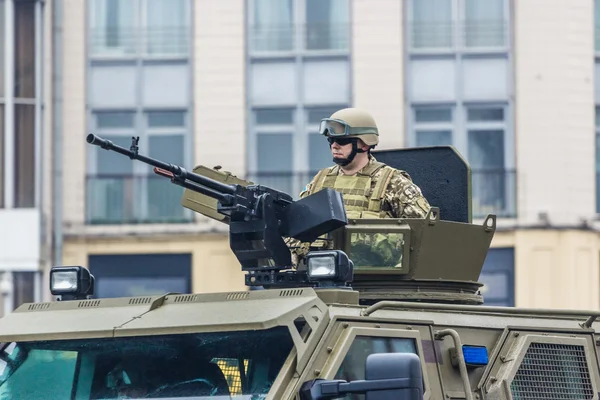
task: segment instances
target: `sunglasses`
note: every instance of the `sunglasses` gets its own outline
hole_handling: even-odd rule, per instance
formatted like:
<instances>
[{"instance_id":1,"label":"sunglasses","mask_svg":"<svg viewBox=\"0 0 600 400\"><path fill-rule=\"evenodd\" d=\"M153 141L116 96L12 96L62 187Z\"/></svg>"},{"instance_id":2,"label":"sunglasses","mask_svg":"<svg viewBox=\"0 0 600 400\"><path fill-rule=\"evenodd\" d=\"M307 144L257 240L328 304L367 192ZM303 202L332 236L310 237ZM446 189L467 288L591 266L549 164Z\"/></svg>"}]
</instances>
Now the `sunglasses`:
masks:
<instances>
[{"instance_id":1,"label":"sunglasses","mask_svg":"<svg viewBox=\"0 0 600 400\"><path fill-rule=\"evenodd\" d=\"M352 143L357 139L353 138L333 137L328 137L327 140L331 146L334 142L341 146L344 146Z\"/></svg>"}]
</instances>

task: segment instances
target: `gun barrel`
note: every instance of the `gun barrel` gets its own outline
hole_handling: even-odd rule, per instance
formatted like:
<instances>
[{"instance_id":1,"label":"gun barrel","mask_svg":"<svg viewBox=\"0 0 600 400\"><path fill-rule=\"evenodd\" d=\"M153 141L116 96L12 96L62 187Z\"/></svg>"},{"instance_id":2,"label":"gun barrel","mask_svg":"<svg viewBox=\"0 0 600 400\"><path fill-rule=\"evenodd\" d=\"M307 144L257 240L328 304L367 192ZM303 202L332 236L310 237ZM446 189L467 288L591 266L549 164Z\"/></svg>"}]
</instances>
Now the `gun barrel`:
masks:
<instances>
[{"instance_id":1,"label":"gun barrel","mask_svg":"<svg viewBox=\"0 0 600 400\"><path fill-rule=\"evenodd\" d=\"M178 180L182 179L191 181L208 189L212 191L205 191L204 194L216 196L216 192L231 195L235 195L235 187L232 185L225 184L197 174L185 170L179 166L167 163L144 156L125 148L121 147L106 139L101 138L91 133L87 135L86 140L89 144L95 145L107 150L114 151L123 155L127 156L132 159L136 159L160 169L168 171L172 174L172 180ZM213 192L215 194L208 194Z\"/></svg>"}]
</instances>

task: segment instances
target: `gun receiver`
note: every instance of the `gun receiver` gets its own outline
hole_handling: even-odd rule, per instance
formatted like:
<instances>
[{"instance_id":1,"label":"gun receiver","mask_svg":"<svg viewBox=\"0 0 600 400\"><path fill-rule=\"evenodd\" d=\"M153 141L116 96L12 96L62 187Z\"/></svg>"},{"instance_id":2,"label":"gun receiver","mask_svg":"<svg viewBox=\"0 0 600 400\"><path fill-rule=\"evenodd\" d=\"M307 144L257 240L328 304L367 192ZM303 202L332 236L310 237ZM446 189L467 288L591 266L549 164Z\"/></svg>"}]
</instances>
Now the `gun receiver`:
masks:
<instances>
[{"instance_id":1,"label":"gun receiver","mask_svg":"<svg viewBox=\"0 0 600 400\"><path fill-rule=\"evenodd\" d=\"M130 149L123 148L93 134L89 134L86 139L88 143L126 156L133 160L139 160L154 167L154 174L171 179L173 183L217 200L217 212L228 217L230 246L241 265L243 271L250 271L252 276L246 275L246 285L252 285L256 281L260 281L260 285L295 283L302 279L301 271L287 272L280 271L291 268L291 253L285 242L284 237L290 237L305 242L312 242L322 235L333 231L347 224L346 212L341 194L331 189L326 189L295 202L291 196L281 191L260 185L226 184L186 170L180 166L168 163L139 154L138 142L140 137L133 137Z\"/></svg>"}]
</instances>

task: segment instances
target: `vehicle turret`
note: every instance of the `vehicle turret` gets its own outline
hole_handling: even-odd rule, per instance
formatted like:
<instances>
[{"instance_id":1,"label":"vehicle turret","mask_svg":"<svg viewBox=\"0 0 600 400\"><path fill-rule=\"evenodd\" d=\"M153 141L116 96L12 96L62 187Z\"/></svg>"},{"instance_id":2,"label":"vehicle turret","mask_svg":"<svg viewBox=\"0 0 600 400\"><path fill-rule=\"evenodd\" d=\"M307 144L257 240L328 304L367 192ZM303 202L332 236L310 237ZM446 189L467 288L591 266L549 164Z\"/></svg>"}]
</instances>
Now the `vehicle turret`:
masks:
<instances>
[{"instance_id":1,"label":"vehicle turret","mask_svg":"<svg viewBox=\"0 0 600 400\"><path fill-rule=\"evenodd\" d=\"M328 244L323 249L343 251L353 263L352 282L348 282L349 286L360 293L360 300L363 305L382 300L391 300L478 304L484 303L479 291L482 285L478 281L496 226L495 215L488 215L482 225L473 224L471 214L471 172L468 164L452 146L440 146L373 152L376 158L395 168L406 170L433 206L426 218L386 219L350 219L343 226L319 237ZM224 217L217 212L217 200L191 189L185 189L182 200L182 206L225 223ZM226 183L253 185L226 172L199 166L194 169L195 173ZM272 282L268 276L250 276L249 286L276 287L301 284L297 281L287 282ZM337 285L342 288L346 285L348 274L344 272L338 278ZM325 253L317 252L311 257L326 257ZM311 269L305 263L297 269ZM382 252L394 253L385 257L380 257ZM327 214L330 210L325 206L322 213ZM322 207L322 203L314 201L316 207ZM335 280L329 279L329 285L335 285Z\"/></svg>"}]
</instances>

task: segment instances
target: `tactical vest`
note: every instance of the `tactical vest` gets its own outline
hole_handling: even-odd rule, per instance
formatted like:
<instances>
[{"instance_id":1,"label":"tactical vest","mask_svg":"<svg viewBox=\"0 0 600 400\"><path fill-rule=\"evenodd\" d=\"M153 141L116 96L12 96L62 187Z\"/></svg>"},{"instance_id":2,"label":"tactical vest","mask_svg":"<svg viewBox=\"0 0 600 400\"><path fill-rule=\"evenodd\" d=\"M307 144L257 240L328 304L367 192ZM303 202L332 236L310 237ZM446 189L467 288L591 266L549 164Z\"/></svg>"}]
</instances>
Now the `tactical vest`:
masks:
<instances>
[{"instance_id":1,"label":"tactical vest","mask_svg":"<svg viewBox=\"0 0 600 400\"><path fill-rule=\"evenodd\" d=\"M339 174L339 167L335 166L323 169L316 175L311 192L316 192L324 188L331 188L342 193L348 218L383 218L387 217L386 212L382 211L381 207L386 188L392 176L393 169L385 164L377 161L373 161L355 175L349 176ZM378 171L380 171L379 175L375 176Z\"/></svg>"}]
</instances>

